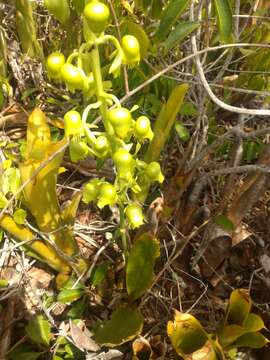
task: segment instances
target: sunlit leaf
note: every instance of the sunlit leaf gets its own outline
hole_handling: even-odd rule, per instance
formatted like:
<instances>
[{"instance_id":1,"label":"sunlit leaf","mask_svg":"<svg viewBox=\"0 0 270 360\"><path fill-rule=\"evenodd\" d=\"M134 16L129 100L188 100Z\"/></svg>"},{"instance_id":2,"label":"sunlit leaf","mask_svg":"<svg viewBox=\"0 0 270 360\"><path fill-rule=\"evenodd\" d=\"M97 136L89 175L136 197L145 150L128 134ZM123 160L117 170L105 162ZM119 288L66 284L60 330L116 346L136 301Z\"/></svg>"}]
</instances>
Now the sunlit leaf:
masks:
<instances>
[{"instance_id":1,"label":"sunlit leaf","mask_svg":"<svg viewBox=\"0 0 270 360\"><path fill-rule=\"evenodd\" d=\"M20 225L24 224L26 216L26 214L25 210L21 209L17 209L17 211L16 209L13 215L14 221L19 225Z\"/></svg>"},{"instance_id":2,"label":"sunlit leaf","mask_svg":"<svg viewBox=\"0 0 270 360\"><path fill-rule=\"evenodd\" d=\"M229 42L232 34L233 21L232 20L232 12L229 0L214 0L217 18L220 37L222 42Z\"/></svg>"},{"instance_id":3,"label":"sunlit leaf","mask_svg":"<svg viewBox=\"0 0 270 360\"><path fill-rule=\"evenodd\" d=\"M233 324L242 326L243 324L246 320L250 312L251 306L251 300L246 290L242 289L236 289L231 293L230 297L229 304L226 316L226 322L229 324Z\"/></svg>"},{"instance_id":4,"label":"sunlit leaf","mask_svg":"<svg viewBox=\"0 0 270 360\"><path fill-rule=\"evenodd\" d=\"M166 53L173 48L178 45L179 46L184 39L196 29L199 27L200 23L198 22L184 22L186 23L181 23L176 26L170 33L168 37L165 41L164 43L164 47L165 53Z\"/></svg>"},{"instance_id":5,"label":"sunlit leaf","mask_svg":"<svg viewBox=\"0 0 270 360\"><path fill-rule=\"evenodd\" d=\"M265 326L263 321L261 317L256 314L252 313L249 313L247 317L243 323L243 327L244 327L246 332L256 332L262 330Z\"/></svg>"},{"instance_id":6,"label":"sunlit leaf","mask_svg":"<svg viewBox=\"0 0 270 360\"><path fill-rule=\"evenodd\" d=\"M140 297L146 290L151 284L154 275L153 271L156 258L159 256L159 245L158 241L154 238L147 234L144 234L136 240L132 247L128 260L126 274L126 281L127 291L129 295L132 299L136 299Z\"/></svg>"},{"instance_id":7,"label":"sunlit leaf","mask_svg":"<svg viewBox=\"0 0 270 360\"><path fill-rule=\"evenodd\" d=\"M99 325L95 331L95 340L100 344L112 347L119 345L123 343L131 340L135 337L141 332L143 325L144 318L141 314L138 309L134 309L123 307L114 311L111 316L110 320L108 320Z\"/></svg>"},{"instance_id":8,"label":"sunlit leaf","mask_svg":"<svg viewBox=\"0 0 270 360\"><path fill-rule=\"evenodd\" d=\"M242 347L256 348L260 348L264 347L268 342L269 344L269 340L260 333L256 332L255 333L251 332L253 333L247 333L238 338L233 345L235 346Z\"/></svg>"},{"instance_id":9,"label":"sunlit leaf","mask_svg":"<svg viewBox=\"0 0 270 360\"><path fill-rule=\"evenodd\" d=\"M156 33L156 37L160 40L163 40L169 32L176 21L184 11L189 3L190 0L170 0L167 6L162 13L159 27Z\"/></svg>"},{"instance_id":10,"label":"sunlit leaf","mask_svg":"<svg viewBox=\"0 0 270 360\"><path fill-rule=\"evenodd\" d=\"M41 315L37 315L34 319L30 321L28 325L25 328L26 333L29 338L34 342L47 346L49 346L51 338L52 338L51 327L48 321Z\"/></svg>"},{"instance_id":11,"label":"sunlit leaf","mask_svg":"<svg viewBox=\"0 0 270 360\"><path fill-rule=\"evenodd\" d=\"M223 327L218 336L220 344L224 348L232 344L234 341L245 333L245 329L241 326L237 325L228 325Z\"/></svg>"},{"instance_id":12,"label":"sunlit leaf","mask_svg":"<svg viewBox=\"0 0 270 360\"><path fill-rule=\"evenodd\" d=\"M170 339L174 348L179 355L184 356L187 354L190 354L198 350L204 346L208 339L208 335L203 328L199 321L193 316L189 314L175 311L174 320L168 322L167 327L167 332Z\"/></svg>"}]
</instances>

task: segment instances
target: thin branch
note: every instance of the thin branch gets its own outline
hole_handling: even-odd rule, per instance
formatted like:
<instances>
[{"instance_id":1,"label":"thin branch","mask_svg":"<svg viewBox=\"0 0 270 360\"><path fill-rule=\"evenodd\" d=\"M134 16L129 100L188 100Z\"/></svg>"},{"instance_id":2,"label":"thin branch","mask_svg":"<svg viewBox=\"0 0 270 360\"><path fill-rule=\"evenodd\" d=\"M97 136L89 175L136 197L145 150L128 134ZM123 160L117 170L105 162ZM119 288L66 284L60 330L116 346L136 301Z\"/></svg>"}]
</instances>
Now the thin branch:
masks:
<instances>
[{"instance_id":1,"label":"thin branch","mask_svg":"<svg viewBox=\"0 0 270 360\"><path fill-rule=\"evenodd\" d=\"M157 73L137 87L129 92L129 94L120 99L120 102L123 103L127 101L131 97L162 76L176 67L197 56L209 52L216 51L222 49L230 48L255 47L267 48L270 49L270 44L246 43L235 43L233 44L226 44L213 47L208 47L187 56L166 67L166 68ZM270 116L270 110L265 109L257 110L256 109L252 110L253 109L235 108L238 110L235 112L241 111L239 113L265 116ZM260 113L253 114L253 111ZM231 111L233 110L228 110Z\"/></svg>"}]
</instances>

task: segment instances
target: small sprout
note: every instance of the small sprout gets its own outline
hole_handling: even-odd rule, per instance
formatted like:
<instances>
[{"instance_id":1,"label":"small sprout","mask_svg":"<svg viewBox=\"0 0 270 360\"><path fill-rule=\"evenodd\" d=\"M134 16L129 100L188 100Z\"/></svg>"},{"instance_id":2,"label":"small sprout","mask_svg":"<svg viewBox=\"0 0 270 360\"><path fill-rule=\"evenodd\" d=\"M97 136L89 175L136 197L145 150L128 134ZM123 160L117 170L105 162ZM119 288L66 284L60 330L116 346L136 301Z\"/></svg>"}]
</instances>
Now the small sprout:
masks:
<instances>
[{"instance_id":1,"label":"small sprout","mask_svg":"<svg viewBox=\"0 0 270 360\"><path fill-rule=\"evenodd\" d=\"M82 198L83 202L87 204L91 202L91 201L96 202L100 191L100 180L98 179L92 179L86 184L83 190L83 194Z\"/></svg>"},{"instance_id":2,"label":"small sprout","mask_svg":"<svg viewBox=\"0 0 270 360\"><path fill-rule=\"evenodd\" d=\"M62 78L66 84L70 91L78 90L82 90L86 91L88 87L88 82L83 70L69 63L65 63L62 67L61 70L61 74Z\"/></svg>"},{"instance_id":3,"label":"small sprout","mask_svg":"<svg viewBox=\"0 0 270 360\"><path fill-rule=\"evenodd\" d=\"M65 134L67 137L71 136L75 136L83 134L83 130L84 131L81 117L80 113L76 111L72 110L70 111L68 111L64 116L64 124Z\"/></svg>"},{"instance_id":4,"label":"small sprout","mask_svg":"<svg viewBox=\"0 0 270 360\"><path fill-rule=\"evenodd\" d=\"M62 67L65 63L65 56L60 52L54 52L48 56L46 63L47 69L49 76L53 79L61 79L61 69Z\"/></svg>"},{"instance_id":5,"label":"small sprout","mask_svg":"<svg viewBox=\"0 0 270 360\"><path fill-rule=\"evenodd\" d=\"M157 181L161 183L164 181L164 177L161 171L160 164L157 162L152 162L148 164L145 170L145 173L149 180L153 181Z\"/></svg>"},{"instance_id":6,"label":"small sprout","mask_svg":"<svg viewBox=\"0 0 270 360\"><path fill-rule=\"evenodd\" d=\"M121 43L123 51L124 57L123 62L128 65L132 66L138 64L140 60L140 46L138 41L136 37L131 35L125 35L122 39Z\"/></svg>"},{"instance_id":7,"label":"small sprout","mask_svg":"<svg viewBox=\"0 0 270 360\"><path fill-rule=\"evenodd\" d=\"M139 205L135 203L128 205L125 209L125 213L129 222L130 226L134 229L139 227L143 224L144 220L144 216L142 211L142 207Z\"/></svg>"},{"instance_id":8,"label":"small sprout","mask_svg":"<svg viewBox=\"0 0 270 360\"><path fill-rule=\"evenodd\" d=\"M104 31L110 15L110 13L109 8L103 3L95 0L90 2L85 6L84 11L84 16L87 22L89 28L93 33L98 34L102 33Z\"/></svg>"},{"instance_id":9,"label":"small sprout","mask_svg":"<svg viewBox=\"0 0 270 360\"><path fill-rule=\"evenodd\" d=\"M108 119L111 124L113 127L116 134L119 138L124 139L126 138L130 130L131 130L132 120L131 114L129 110L121 107L122 108L117 108L113 109L108 112Z\"/></svg>"},{"instance_id":10,"label":"small sprout","mask_svg":"<svg viewBox=\"0 0 270 360\"><path fill-rule=\"evenodd\" d=\"M107 205L111 206L115 204L117 200L117 195L115 187L111 184L107 182L103 182L100 187L100 189L98 197L98 204L97 202L98 207L102 209L103 207Z\"/></svg>"},{"instance_id":11,"label":"small sprout","mask_svg":"<svg viewBox=\"0 0 270 360\"><path fill-rule=\"evenodd\" d=\"M142 140L147 139L151 140L153 137L153 133L151 129L151 124L149 119L145 116L141 116L136 120L135 125L135 130L134 128L135 135L138 139L142 141Z\"/></svg>"}]
</instances>

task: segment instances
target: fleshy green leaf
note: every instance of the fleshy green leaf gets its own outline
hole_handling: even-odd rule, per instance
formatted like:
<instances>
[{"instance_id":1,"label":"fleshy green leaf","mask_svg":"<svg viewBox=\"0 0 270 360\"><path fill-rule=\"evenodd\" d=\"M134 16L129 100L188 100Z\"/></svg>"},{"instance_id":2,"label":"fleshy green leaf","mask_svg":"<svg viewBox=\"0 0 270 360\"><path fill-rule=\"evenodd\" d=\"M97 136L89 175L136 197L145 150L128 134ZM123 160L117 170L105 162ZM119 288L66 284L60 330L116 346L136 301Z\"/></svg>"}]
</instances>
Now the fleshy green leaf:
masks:
<instances>
[{"instance_id":1,"label":"fleshy green leaf","mask_svg":"<svg viewBox=\"0 0 270 360\"><path fill-rule=\"evenodd\" d=\"M47 347L49 346L51 338L52 338L51 327L48 321L41 315L37 315L33 320L29 322L25 329L27 335L32 341L46 346Z\"/></svg>"},{"instance_id":2,"label":"fleshy green leaf","mask_svg":"<svg viewBox=\"0 0 270 360\"><path fill-rule=\"evenodd\" d=\"M64 289L58 294L57 299L57 301L66 304L71 303L79 299L84 293L85 292L81 289Z\"/></svg>"},{"instance_id":3,"label":"fleshy green leaf","mask_svg":"<svg viewBox=\"0 0 270 360\"><path fill-rule=\"evenodd\" d=\"M216 224L220 226L224 229L229 231L233 231L235 228L234 224L231 222L229 218L222 214L221 214L219 215L218 215L213 219Z\"/></svg>"},{"instance_id":4,"label":"fleshy green leaf","mask_svg":"<svg viewBox=\"0 0 270 360\"><path fill-rule=\"evenodd\" d=\"M179 44L190 34L196 29L199 27L200 23L198 22L184 22L186 23L181 23L176 26L175 29L171 31L168 37L164 43L164 47L165 53L166 53L170 50L177 45L181 45Z\"/></svg>"},{"instance_id":5,"label":"fleshy green leaf","mask_svg":"<svg viewBox=\"0 0 270 360\"><path fill-rule=\"evenodd\" d=\"M26 211L22 209L18 209L14 212L13 217L15 222L19 225L20 225L24 224L26 216Z\"/></svg>"},{"instance_id":6,"label":"fleshy green leaf","mask_svg":"<svg viewBox=\"0 0 270 360\"><path fill-rule=\"evenodd\" d=\"M184 11L186 8L189 2L189 0L170 0L170 1L167 6L164 10L161 16L160 24L156 34L158 40L163 40L169 32L176 21Z\"/></svg>"},{"instance_id":7,"label":"fleshy green leaf","mask_svg":"<svg viewBox=\"0 0 270 360\"><path fill-rule=\"evenodd\" d=\"M236 341L236 339L243 335L245 333L245 329L241 326L237 325L226 325L228 326L224 326L218 336L220 345L224 348L230 345L234 342Z\"/></svg>"},{"instance_id":8,"label":"fleshy green leaf","mask_svg":"<svg viewBox=\"0 0 270 360\"><path fill-rule=\"evenodd\" d=\"M264 323L261 317L256 314L252 313L249 313L243 324L243 328L244 327L246 332L255 332L259 331L265 327Z\"/></svg>"},{"instance_id":9,"label":"fleshy green leaf","mask_svg":"<svg viewBox=\"0 0 270 360\"><path fill-rule=\"evenodd\" d=\"M98 285L104 280L110 264L108 260L97 267L94 271L91 276L90 281L93 286L97 286Z\"/></svg>"},{"instance_id":10,"label":"fleshy green leaf","mask_svg":"<svg viewBox=\"0 0 270 360\"><path fill-rule=\"evenodd\" d=\"M167 332L170 339L174 348L179 355L183 357L187 354L190 354L202 348L206 343L208 339L208 335L203 328L199 321L193 316L189 314L176 311L175 310L174 321L169 321L167 325Z\"/></svg>"},{"instance_id":11,"label":"fleshy green leaf","mask_svg":"<svg viewBox=\"0 0 270 360\"><path fill-rule=\"evenodd\" d=\"M258 333L247 333L238 338L234 344L234 346L240 347L259 348L260 348L264 347L268 342L269 344L269 340L260 333L256 332Z\"/></svg>"},{"instance_id":12,"label":"fleshy green leaf","mask_svg":"<svg viewBox=\"0 0 270 360\"><path fill-rule=\"evenodd\" d=\"M220 37L222 42L229 42L232 34L233 21L232 20L232 12L229 0L214 0L217 18Z\"/></svg>"},{"instance_id":13,"label":"fleshy green leaf","mask_svg":"<svg viewBox=\"0 0 270 360\"><path fill-rule=\"evenodd\" d=\"M158 241L154 238L147 234L143 234L142 236L135 241L131 250L128 260L127 264L126 277L126 281L127 291L130 297L135 300L141 296L151 284L153 277L153 271L156 258L159 256L159 246Z\"/></svg>"},{"instance_id":14,"label":"fleshy green leaf","mask_svg":"<svg viewBox=\"0 0 270 360\"><path fill-rule=\"evenodd\" d=\"M138 309L131 309L126 307L122 307L114 311L111 316L110 320L108 320L99 325L95 331L95 340L100 344L112 347L119 345L123 343L131 340L135 337L141 332L143 325L144 318L141 314Z\"/></svg>"},{"instance_id":15,"label":"fleshy green leaf","mask_svg":"<svg viewBox=\"0 0 270 360\"><path fill-rule=\"evenodd\" d=\"M233 324L242 326L243 324L246 320L250 312L251 306L251 300L249 296L246 291L247 290L241 289L236 289L231 293L230 297L229 304L226 316L226 322L229 324Z\"/></svg>"},{"instance_id":16,"label":"fleshy green leaf","mask_svg":"<svg viewBox=\"0 0 270 360\"><path fill-rule=\"evenodd\" d=\"M175 125L175 129L181 141L182 140L184 142L188 141L190 137L189 131L188 130L181 122L177 122Z\"/></svg>"}]
</instances>

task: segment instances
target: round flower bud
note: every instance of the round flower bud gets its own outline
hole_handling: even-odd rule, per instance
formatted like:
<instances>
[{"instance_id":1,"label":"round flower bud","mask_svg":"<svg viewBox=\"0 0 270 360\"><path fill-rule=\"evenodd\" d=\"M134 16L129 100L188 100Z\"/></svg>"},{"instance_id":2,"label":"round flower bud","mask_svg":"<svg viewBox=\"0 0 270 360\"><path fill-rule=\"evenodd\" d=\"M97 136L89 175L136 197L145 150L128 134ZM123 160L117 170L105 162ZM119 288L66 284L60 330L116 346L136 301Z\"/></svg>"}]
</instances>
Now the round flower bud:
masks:
<instances>
[{"instance_id":1,"label":"round flower bud","mask_svg":"<svg viewBox=\"0 0 270 360\"><path fill-rule=\"evenodd\" d=\"M92 179L92 180L88 182L85 186L83 190L83 194L82 199L86 204L90 203L92 201L96 201L99 194L100 188L100 180L98 179Z\"/></svg>"},{"instance_id":2,"label":"round flower bud","mask_svg":"<svg viewBox=\"0 0 270 360\"><path fill-rule=\"evenodd\" d=\"M65 56L60 52L54 52L48 56L46 63L48 73L50 77L56 79L60 79L61 77L61 69L62 67L65 63Z\"/></svg>"},{"instance_id":3,"label":"round flower bud","mask_svg":"<svg viewBox=\"0 0 270 360\"><path fill-rule=\"evenodd\" d=\"M136 120L135 125L135 130L134 128L135 135L139 140L143 140L147 138L151 140L153 137L153 133L151 129L151 124L149 119L145 116L141 116Z\"/></svg>"},{"instance_id":4,"label":"round flower bud","mask_svg":"<svg viewBox=\"0 0 270 360\"><path fill-rule=\"evenodd\" d=\"M122 108L117 108L113 109L108 112L108 119L114 129L115 132L118 137L122 139L126 138L131 128L132 123L132 119L131 114L129 110L121 107Z\"/></svg>"},{"instance_id":5,"label":"round flower bud","mask_svg":"<svg viewBox=\"0 0 270 360\"><path fill-rule=\"evenodd\" d=\"M135 203L128 205L125 209L125 213L131 227L132 229L137 228L143 224L144 220L144 218L141 206Z\"/></svg>"},{"instance_id":6,"label":"round flower bud","mask_svg":"<svg viewBox=\"0 0 270 360\"><path fill-rule=\"evenodd\" d=\"M119 172L121 173L122 172L124 173L131 170L133 168L134 164L134 160L132 156L128 151L123 148L119 148L113 155L113 160L118 171Z\"/></svg>"},{"instance_id":7,"label":"round flower bud","mask_svg":"<svg viewBox=\"0 0 270 360\"><path fill-rule=\"evenodd\" d=\"M98 197L98 202L97 204L99 208L102 208L107 205L111 206L115 204L117 200L117 195L115 187L111 184L107 182L105 182L100 185L100 191Z\"/></svg>"},{"instance_id":8,"label":"round flower bud","mask_svg":"<svg viewBox=\"0 0 270 360\"><path fill-rule=\"evenodd\" d=\"M64 124L65 134L67 137L72 136L80 135L83 134L83 130L84 131L81 117L80 113L76 111L72 110L70 111L68 111L64 116Z\"/></svg>"},{"instance_id":9,"label":"round flower bud","mask_svg":"<svg viewBox=\"0 0 270 360\"><path fill-rule=\"evenodd\" d=\"M124 54L124 58L123 61L125 64L132 65L139 63L140 59L140 48L139 43L136 37L131 35L125 35L122 39L121 43Z\"/></svg>"},{"instance_id":10,"label":"round flower bud","mask_svg":"<svg viewBox=\"0 0 270 360\"><path fill-rule=\"evenodd\" d=\"M61 70L61 74L62 78L68 87L71 91L76 90L85 90L87 86L87 79L84 74L83 70L69 63L65 63L62 67Z\"/></svg>"},{"instance_id":11,"label":"round flower bud","mask_svg":"<svg viewBox=\"0 0 270 360\"><path fill-rule=\"evenodd\" d=\"M90 30L94 33L98 34L104 31L110 15L110 13L109 8L103 3L95 0L90 2L85 6L84 11L84 16L87 22L87 24Z\"/></svg>"},{"instance_id":12,"label":"round flower bud","mask_svg":"<svg viewBox=\"0 0 270 360\"><path fill-rule=\"evenodd\" d=\"M164 177L161 171L160 164L157 162L152 162L148 164L145 170L145 173L149 180L153 181L157 181L161 183L164 181Z\"/></svg>"}]
</instances>

